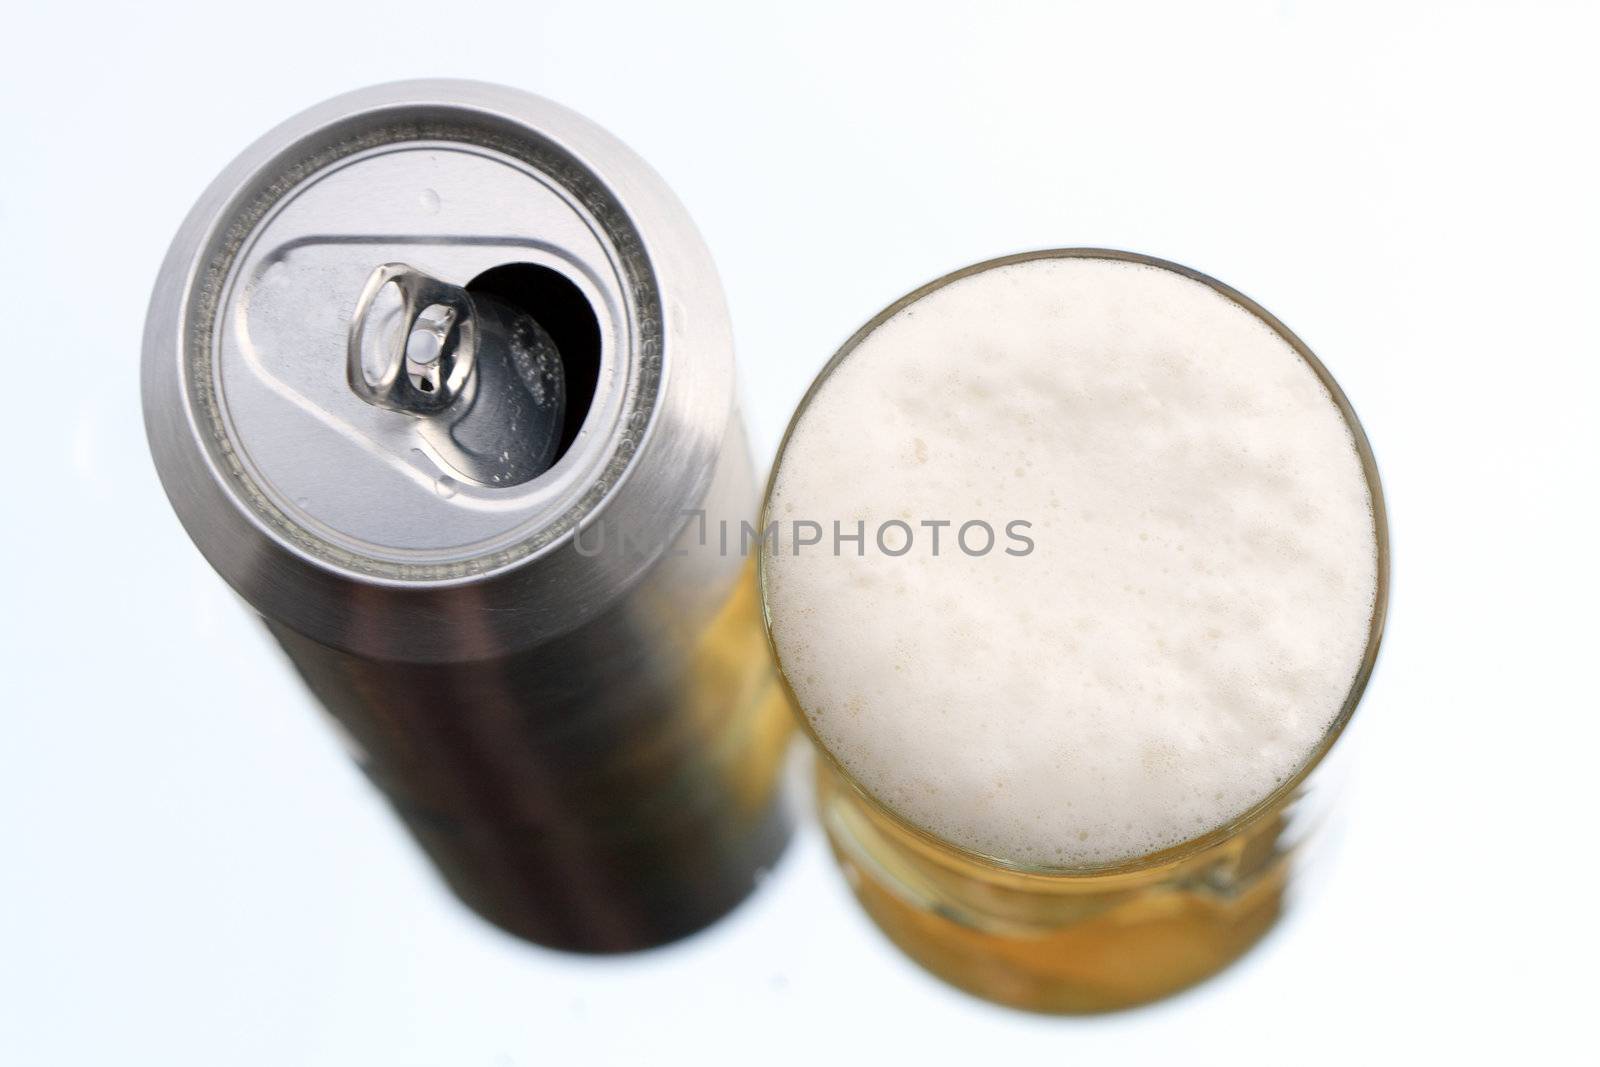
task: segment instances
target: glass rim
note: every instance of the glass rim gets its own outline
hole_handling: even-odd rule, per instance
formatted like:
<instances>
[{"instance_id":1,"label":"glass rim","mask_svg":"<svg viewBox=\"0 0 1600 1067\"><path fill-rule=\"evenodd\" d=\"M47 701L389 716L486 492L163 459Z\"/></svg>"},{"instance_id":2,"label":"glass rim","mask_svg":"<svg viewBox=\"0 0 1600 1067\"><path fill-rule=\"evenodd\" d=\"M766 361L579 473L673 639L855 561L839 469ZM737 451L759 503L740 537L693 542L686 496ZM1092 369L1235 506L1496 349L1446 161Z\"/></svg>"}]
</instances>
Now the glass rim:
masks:
<instances>
[{"instance_id":1,"label":"glass rim","mask_svg":"<svg viewBox=\"0 0 1600 1067\"><path fill-rule=\"evenodd\" d=\"M867 804L898 827L936 848L980 865L1013 874L1058 880L1133 873L1176 863L1231 839L1263 817L1279 810L1322 762L1351 721L1376 664L1386 618L1389 583L1389 542L1386 511L1378 469L1366 434L1344 391L1309 347L1282 322L1246 295L1203 273L1171 261L1115 249L1072 247L1028 251L988 259L945 274L896 299L852 334L817 373L791 415L769 471L762 498L759 529L767 529L772 494L790 439L823 385L864 340L896 314L934 292L967 277L1016 263L1047 259L1099 259L1131 263L1166 270L1203 284L1258 318L1294 349L1323 384L1350 430L1370 494L1376 549L1376 589L1365 650L1340 711L1298 769L1250 808L1206 832L1154 852L1101 864L1061 866L1021 863L961 846L921 827L875 795L857 780L819 738L792 688L772 634L765 544L758 553L757 582L763 630L779 681L807 738L840 778Z\"/></svg>"}]
</instances>

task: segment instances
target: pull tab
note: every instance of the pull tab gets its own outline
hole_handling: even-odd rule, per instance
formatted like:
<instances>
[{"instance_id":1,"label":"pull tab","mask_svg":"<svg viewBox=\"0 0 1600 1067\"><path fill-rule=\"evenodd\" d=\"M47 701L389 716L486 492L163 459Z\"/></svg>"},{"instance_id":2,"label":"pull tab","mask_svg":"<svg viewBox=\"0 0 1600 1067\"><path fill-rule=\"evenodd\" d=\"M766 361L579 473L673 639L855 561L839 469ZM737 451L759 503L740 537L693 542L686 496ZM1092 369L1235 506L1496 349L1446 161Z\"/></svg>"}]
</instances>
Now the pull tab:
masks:
<instances>
[{"instance_id":1,"label":"pull tab","mask_svg":"<svg viewBox=\"0 0 1600 1067\"><path fill-rule=\"evenodd\" d=\"M376 268L359 297L348 337L346 374L351 388L368 403L418 416L442 411L459 399L472 383L478 339L477 315L472 296L463 288L445 283L403 264L391 263Z\"/></svg>"},{"instance_id":2,"label":"pull tab","mask_svg":"<svg viewBox=\"0 0 1600 1067\"><path fill-rule=\"evenodd\" d=\"M369 278L357 302L347 341L347 378L353 391L370 404L416 417L415 433L431 446L429 453L454 475L486 487L505 488L524 483L547 470L557 458L565 411L564 370L554 343L531 315L488 297L478 296L401 263L380 265Z\"/></svg>"}]
</instances>

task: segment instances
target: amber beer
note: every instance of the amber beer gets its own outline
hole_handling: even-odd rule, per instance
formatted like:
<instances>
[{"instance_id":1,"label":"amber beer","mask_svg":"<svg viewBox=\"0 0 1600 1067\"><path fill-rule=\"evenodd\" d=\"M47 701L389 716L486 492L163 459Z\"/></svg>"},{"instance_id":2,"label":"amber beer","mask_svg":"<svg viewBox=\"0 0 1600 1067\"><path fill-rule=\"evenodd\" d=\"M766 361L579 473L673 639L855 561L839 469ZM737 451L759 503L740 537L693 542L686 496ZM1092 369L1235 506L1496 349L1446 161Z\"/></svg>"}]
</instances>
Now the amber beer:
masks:
<instances>
[{"instance_id":1,"label":"amber beer","mask_svg":"<svg viewBox=\"0 0 1600 1067\"><path fill-rule=\"evenodd\" d=\"M762 602L780 668L818 750L818 803L829 841L857 897L887 936L927 969L962 988L1004 1004L1050 1012L1101 1012L1154 1000L1206 978L1246 952L1277 920L1309 820L1306 783L1349 721L1375 661L1387 598L1387 537L1381 489L1369 445L1342 391L1304 344L1264 310L1227 286L1183 267L1124 252L1065 250L1006 257L952 273L896 302L850 339L819 376L791 422L769 485L765 521L865 531L863 539L779 542L762 555Z\"/></svg>"}]
</instances>

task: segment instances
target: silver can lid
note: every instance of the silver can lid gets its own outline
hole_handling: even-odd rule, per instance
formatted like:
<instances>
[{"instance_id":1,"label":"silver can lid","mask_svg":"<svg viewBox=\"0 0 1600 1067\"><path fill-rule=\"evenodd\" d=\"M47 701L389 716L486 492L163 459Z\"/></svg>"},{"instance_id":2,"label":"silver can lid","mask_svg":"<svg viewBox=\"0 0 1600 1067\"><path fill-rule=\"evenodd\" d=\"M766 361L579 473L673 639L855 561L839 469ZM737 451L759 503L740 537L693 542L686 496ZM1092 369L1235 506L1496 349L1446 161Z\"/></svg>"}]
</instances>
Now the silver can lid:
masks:
<instances>
[{"instance_id":1,"label":"silver can lid","mask_svg":"<svg viewBox=\"0 0 1600 1067\"><path fill-rule=\"evenodd\" d=\"M500 139L459 115L380 121L354 135L302 143L259 176L266 189L220 223L238 236L206 269L220 281L209 314L213 328L197 330L190 387L259 511L303 547L341 566L399 577L471 571L532 547L530 534L551 533L549 518L572 510L607 474L608 448L571 448L547 477L476 480L439 447L449 436L450 420L442 414L413 414L366 401L347 379L347 351L357 307L375 271L397 260L459 289L496 271L531 268L552 273L568 285L573 304L592 311L594 365L609 372L594 384L582 432L585 442L608 443L619 424L652 401L625 372L633 333L660 314L652 307L630 307L630 296L645 288L617 247L629 235L608 234L583 196L595 190L560 184L536 142Z\"/></svg>"},{"instance_id":2,"label":"silver can lid","mask_svg":"<svg viewBox=\"0 0 1600 1067\"><path fill-rule=\"evenodd\" d=\"M282 575L261 572L297 571L289 583L442 584L479 582L549 551L616 496L624 480L644 477L649 491L625 508L631 533L660 531L663 549L708 481L732 399L731 354L720 287L693 226L651 170L592 123L539 97L478 83L434 81L381 86L332 100L291 120L252 146L212 185L179 232L156 288L146 329L144 384L147 425L163 481L190 534L227 579L270 617L280 613ZM671 437L641 473L639 454L651 435Z\"/></svg>"}]
</instances>

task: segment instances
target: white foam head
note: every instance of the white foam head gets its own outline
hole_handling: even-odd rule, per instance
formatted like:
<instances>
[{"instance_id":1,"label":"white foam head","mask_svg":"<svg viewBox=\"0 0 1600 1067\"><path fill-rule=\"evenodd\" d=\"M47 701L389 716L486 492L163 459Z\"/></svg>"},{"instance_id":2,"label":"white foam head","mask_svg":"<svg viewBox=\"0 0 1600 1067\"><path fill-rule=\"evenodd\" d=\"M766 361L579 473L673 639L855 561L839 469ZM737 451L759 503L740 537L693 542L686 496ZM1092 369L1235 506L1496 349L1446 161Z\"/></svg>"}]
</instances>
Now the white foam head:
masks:
<instances>
[{"instance_id":1,"label":"white foam head","mask_svg":"<svg viewBox=\"0 0 1600 1067\"><path fill-rule=\"evenodd\" d=\"M780 524L781 547L764 561L772 635L786 674L818 739L866 790L910 822L964 848L1020 865L1065 868L1115 864L1184 842L1245 814L1303 767L1343 709L1366 651L1377 592L1374 505L1350 427L1312 367L1264 321L1205 284L1161 267L1103 258L1054 257L988 268L934 290L877 326L823 380L793 428L774 475L768 518ZM961 523L985 520L997 535L989 553L968 556L954 540ZM909 550L895 557L881 551L874 532L896 518L913 532ZM827 533L819 545L791 545L795 522L819 522ZM835 519L847 535L865 521L865 546L832 542ZM889 550L905 548L904 530L886 526ZM982 548L983 530L972 527L967 547Z\"/></svg>"}]
</instances>

